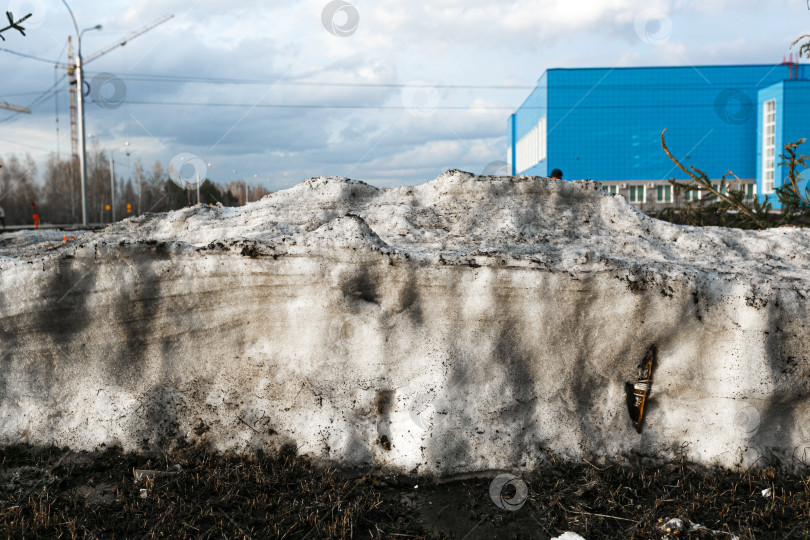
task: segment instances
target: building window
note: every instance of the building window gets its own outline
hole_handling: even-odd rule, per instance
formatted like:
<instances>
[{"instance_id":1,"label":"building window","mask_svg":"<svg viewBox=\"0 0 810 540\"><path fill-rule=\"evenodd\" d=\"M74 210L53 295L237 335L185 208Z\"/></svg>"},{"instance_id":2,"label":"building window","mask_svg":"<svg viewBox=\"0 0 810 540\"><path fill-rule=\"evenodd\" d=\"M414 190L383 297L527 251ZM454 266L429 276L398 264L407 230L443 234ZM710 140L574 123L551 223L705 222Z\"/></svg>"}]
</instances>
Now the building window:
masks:
<instances>
[{"instance_id":1,"label":"building window","mask_svg":"<svg viewBox=\"0 0 810 540\"><path fill-rule=\"evenodd\" d=\"M630 194L630 203L641 203L645 202L645 189L643 185L636 186L630 186L629 190Z\"/></svg>"},{"instance_id":2,"label":"building window","mask_svg":"<svg viewBox=\"0 0 810 540\"><path fill-rule=\"evenodd\" d=\"M762 176L763 194L770 194L774 192L775 156L775 118L776 114L775 107L775 100L770 100L763 103L763 133L762 156L763 172Z\"/></svg>"},{"instance_id":3,"label":"building window","mask_svg":"<svg viewBox=\"0 0 810 540\"><path fill-rule=\"evenodd\" d=\"M700 199L701 198L700 191L698 190L687 190L685 193L685 201L688 202L692 202Z\"/></svg>"},{"instance_id":4,"label":"building window","mask_svg":"<svg viewBox=\"0 0 810 540\"><path fill-rule=\"evenodd\" d=\"M519 140L516 145L516 172L520 174L536 165L546 158L547 152L546 127L546 118L544 115L534 127Z\"/></svg>"},{"instance_id":5,"label":"building window","mask_svg":"<svg viewBox=\"0 0 810 540\"><path fill-rule=\"evenodd\" d=\"M725 195L726 189L725 183L721 188L721 185L716 183L715 183L711 185L713 189L718 192ZM717 196L712 192L707 192L707 198L710 199L714 198Z\"/></svg>"},{"instance_id":6,"label":"building window","mask_svg":"<svg viewBox=\"0 0 810 540\"><path fill-rule=\"evenodd\" d=\"M754 183L749 183L744 186L745 190L745 200L749 201L753 200L756 194L756 184Z\"/></svg>"},{"instance_id":7,"label":"building window","mask_svg":"<svg viewBox=\"0 0 810 540\"><path fill-rule=\"evenodd\" d=\"M656 201L659 203L667 203L671 202L671 185L657 185L656 188Z\"/></svg>"},{"instance_id":8,"label":"building window","mask_svg":"<svg viewBox=\"0 0 810 540\"><path fill-rule=\"evenodd\" d=\"M618 186L616 185L608 185L607 188L608 193L615 194L619 193L618 192Z\"/></svg>"}]
</instances>

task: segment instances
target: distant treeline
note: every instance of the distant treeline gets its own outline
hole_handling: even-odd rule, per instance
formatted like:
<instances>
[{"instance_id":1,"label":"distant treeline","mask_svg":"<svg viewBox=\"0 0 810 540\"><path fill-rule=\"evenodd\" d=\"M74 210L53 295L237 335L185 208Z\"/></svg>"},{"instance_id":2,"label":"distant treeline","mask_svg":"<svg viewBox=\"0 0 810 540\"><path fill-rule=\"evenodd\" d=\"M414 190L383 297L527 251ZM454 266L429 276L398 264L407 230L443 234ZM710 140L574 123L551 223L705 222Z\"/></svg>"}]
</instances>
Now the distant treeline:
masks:
<instances>
[{"instance_id":1,"label":"distant treeline","mask_svg":"<svg viewBox=\"0 0 810 540\"><path fill-rule=\"evenodd\" d=\"M35 202L41 222L59 224L82 223L80 178L77 165L68 160L58 160L53 154L46 160L44 174L39 174L35 163L29 155L22 158L12 155L6 159L0 158L0 206L5 210L5 221L7 225L31 224ZM184 189L171 180L160 162L156 162L148 172L138 160L129 170L116 154L115 170L115 218L119 220L146 212L162 212L182 208L197 202L196 190ZM111 195L111 181L109 153L98 148L88 151L87 170L87 210L89 223L107 223L112 220ZM234 181L224 185L205 179L200 186L200 199L203 204L215 204L219 202L226 206L243 206L246 200L245 183ZM249 201L255 201L271 192L260 186L249 186Z\"/></svg>"}]
</instances>

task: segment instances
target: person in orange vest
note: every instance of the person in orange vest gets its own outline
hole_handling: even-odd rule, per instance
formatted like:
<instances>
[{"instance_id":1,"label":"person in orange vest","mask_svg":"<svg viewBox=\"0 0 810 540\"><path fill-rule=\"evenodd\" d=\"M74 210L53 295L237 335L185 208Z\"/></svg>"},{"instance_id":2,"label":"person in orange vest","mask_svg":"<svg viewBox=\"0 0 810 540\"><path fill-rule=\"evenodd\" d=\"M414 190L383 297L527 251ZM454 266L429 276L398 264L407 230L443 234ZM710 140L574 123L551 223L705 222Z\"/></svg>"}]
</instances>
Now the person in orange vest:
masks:
<instances>
[{"instance_id":1,"label":"person in orange vest","mask_svg":"<svg viewBox=\"0 0 810 540\"><path fill-rule=\"evenodd\" d=\"M38 229L40 219L37 208L37 204L36 202L32 202L33 212L33 217L34 225L35 229Z\"/></svg>"}]
</instances>

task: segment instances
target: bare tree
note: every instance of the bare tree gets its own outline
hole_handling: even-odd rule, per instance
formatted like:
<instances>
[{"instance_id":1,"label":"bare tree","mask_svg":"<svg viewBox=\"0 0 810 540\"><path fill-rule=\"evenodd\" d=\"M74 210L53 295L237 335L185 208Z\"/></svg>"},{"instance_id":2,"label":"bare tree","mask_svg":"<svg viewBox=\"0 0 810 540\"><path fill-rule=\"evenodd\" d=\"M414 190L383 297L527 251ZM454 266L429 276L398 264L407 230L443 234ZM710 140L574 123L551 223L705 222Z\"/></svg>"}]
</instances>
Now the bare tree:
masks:
<instances>
[{"instance_id":1,"label":"bare tree","mask_svg":"<svg viewBox=\"0 0 810 540\"><path fill-rule=\"evenodd\" d=\"M27 155L24 163L19 160L16 155L12 155L7 161L0 160L0 204L4 208L6 216L6 223L10 225L32 224L32 203L37 202L40 196L39 187L35 181L37 172L35 163L31 157ZM41 214L44 221L49 218Z\"/></svg>"}]
</instances>

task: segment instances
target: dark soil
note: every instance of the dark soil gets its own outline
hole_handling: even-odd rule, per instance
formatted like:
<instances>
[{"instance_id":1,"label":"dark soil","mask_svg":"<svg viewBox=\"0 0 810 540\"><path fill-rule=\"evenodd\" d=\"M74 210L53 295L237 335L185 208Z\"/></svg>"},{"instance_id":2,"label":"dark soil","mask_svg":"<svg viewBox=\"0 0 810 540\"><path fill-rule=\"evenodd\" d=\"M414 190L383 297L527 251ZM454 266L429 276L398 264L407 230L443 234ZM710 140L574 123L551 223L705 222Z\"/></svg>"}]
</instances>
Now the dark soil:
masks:
<instances>
[{"instance_id":1,"label":"dark soil","mask_svg":"<svg viewBox=\"0 0 810 540\"><path fill-rule=\"evenodd\" d=\"M111 450L91 454L16 446L0 449L0 536L11 538L356 538L504 538L549 539L571 530L589 540L601 538L677 538L810 539L810 472L794 474L770 468L733 472L678 463L660 467L554 463L510 482L490 494L497 472L473 478L437 481L382 473L319 467L289 451L273 457L225 455L191 447L161 455L140 455ZM677 517L711 528L670 535L661 529L663 521Z\"/></svg>"}]
</instances>

